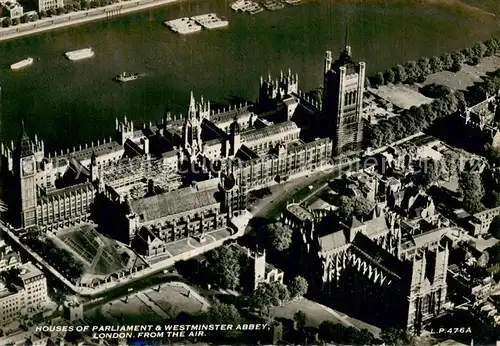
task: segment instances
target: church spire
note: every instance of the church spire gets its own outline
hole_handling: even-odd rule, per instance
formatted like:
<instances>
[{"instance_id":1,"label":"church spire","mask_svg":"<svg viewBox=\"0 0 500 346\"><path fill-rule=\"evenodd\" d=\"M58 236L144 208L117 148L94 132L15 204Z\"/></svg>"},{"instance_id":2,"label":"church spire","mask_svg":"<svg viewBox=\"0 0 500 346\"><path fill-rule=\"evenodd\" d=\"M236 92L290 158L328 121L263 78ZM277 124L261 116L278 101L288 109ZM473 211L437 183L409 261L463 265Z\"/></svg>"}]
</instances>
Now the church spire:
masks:
<instances>
[{"instance_id":1,"label":"church spire","mask_svg":"<svg viewBox=\"0 0 500 346\"><path fill-rule=\"evenodd\" d=\"M348 31L349 23L347 23L346 26L345 30L345 34L344 47L347 47L348 45Z\"/></svg>"},{"instance_id":2,"label":"church spire","mask_svg":"<svg viewBox=\"0 0 500 346\"><path fill-rule=\"evenodd\" d=\"M190 112L195 112L195 109L196 105L194 95L192 90L190 96L189 112L192 113Z\"/></svg>"},{"instance_id":3,"label":"church spire","mask_svg":"<svg viewBox=\"0 0 500 346\"><path fill-rule=\"evenodd\" d=\"M349 39L348 35L349 27L349 22L347 22L345 30L344 47L343 54L344 58L350 58L351 56L351 48L349 44Z\"/></svg>"}]
</instances>

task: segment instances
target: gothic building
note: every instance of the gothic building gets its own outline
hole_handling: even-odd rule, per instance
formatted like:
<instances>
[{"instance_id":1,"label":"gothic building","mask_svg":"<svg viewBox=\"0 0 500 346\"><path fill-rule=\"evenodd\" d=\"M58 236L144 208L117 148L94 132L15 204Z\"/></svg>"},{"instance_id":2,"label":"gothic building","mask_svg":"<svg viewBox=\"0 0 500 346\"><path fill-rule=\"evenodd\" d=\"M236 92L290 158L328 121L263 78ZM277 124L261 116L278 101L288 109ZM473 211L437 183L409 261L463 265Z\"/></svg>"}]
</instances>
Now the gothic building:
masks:
<instances>
[{"instance_id":1,"label":"gothic building","mask_svg":"<svg viewBox=\"0 0 500 346\"><path fill-rule=\"evenodd\" d=\"M324 127L329 131L328 135L333 141L333 156L347 155L361 151L362 135L362 124L363 102L365 75L365 63L361 62L357 63L352 60L351 53L351 47L346 46L337 60L333 61L332 52L327 51L325 56L324 79L324 89L322 109L324 121L328 126Z\"/></svg>"},{"instance_id":2,"label":"gothic building","mask_svg":"<svg viewBox=\"0 0 500 346\"><path fill-rule=\"evenodd\" d=\"M444 233L443 228L424 233L402 234L399 220L396 213L375 208L365 220L361 221L353 217L347 221L342 221L326 211L311 211L297 204L290 204L280 219L294 230L294 250L303 274L307 277L311 287L316 287L316 293L326 303L381 326L399 327L418 333L427 321L443 312L447 289L446 278L448 259L448 249L440 246L439 242Z\"/></svg>"},{"instance_id":3,"label":"gothic building","mask_svg":"<svg viewBox=\"0 0 500 346\"><path fill-rule=\"evenodd\" d=\"M281 73L278 79L260 80L259 103L254 105L244 104L217 111L211 108L210 102L190 96L187 115L175 117L167 110L161 121L139 127L126 117L123 121L115 120L115 137L56 153L46 153L43 140L29 138L23 129L19 142L1 146L2 172L13 177L15 194L11 204L16 212L13 222L20 228L34 226L55 232L90 219L92 206L104 201L121 215L103 215L121 220L121 227L111 227L118 233L117 238L129 244L142 243L142 252L148 256L156 256L167 243L224 227L228 220L246 208L246 194L250 190L285 181L330 166L334 155L343 154L356 147L361 140L361 132L356 130L360 121L364 76L364 63L354 64L350 58L350 48L346 47L342 56L325 71L325 93L323 112L340 130L321 137L318 132L313 136L304 134L317 131L317 125L297 121L300 114L311 120L322 111L321 105L307 97L299 88L297 74Z\"/></svg>"}]
</instances>

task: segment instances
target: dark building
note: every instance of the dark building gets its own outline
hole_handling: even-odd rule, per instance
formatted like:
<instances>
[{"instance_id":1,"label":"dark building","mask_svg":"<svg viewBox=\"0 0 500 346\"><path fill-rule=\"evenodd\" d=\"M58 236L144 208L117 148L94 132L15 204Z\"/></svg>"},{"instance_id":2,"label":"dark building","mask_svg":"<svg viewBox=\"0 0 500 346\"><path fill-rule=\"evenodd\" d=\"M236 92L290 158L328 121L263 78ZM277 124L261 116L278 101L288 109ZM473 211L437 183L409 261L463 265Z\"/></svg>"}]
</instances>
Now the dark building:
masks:
<instances>
[{"instance_id":1,"label":"dark building","mask_svg":"<svg viewBox=\"0 0 500 346\"><path fill-rule=\"evenodd\" d=\"M326 51L325 60L323 106L323 116L328 126L325 126L329 133L327 134L333 141L333 156L349 155L357 152L361 149L362 137L362 115L365 73L365 62L356 63L351 59L351 47L346 46L337 60L333 62L332 51Z\"/></svg>"}]
</instances>

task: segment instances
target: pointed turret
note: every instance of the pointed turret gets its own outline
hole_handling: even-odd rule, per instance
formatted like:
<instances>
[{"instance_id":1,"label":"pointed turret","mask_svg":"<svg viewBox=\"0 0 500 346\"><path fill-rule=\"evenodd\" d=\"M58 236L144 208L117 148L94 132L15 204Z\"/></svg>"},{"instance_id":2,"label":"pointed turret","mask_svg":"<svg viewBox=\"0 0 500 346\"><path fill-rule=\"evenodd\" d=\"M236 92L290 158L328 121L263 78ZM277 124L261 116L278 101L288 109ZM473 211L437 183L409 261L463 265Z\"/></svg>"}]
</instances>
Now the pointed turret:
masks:
<instances>
[{"instance_id":1,"label":"pointed turret","mask_svg":"<svg viewBox=\"0 0 500 346\"><path fill-rule=\"evenodd\" d=\"M196 108L196 104L194 96L193 91L191 91L190 97L189 112L192 113L190 112L195 112Z\"/></svg>"}]
</instances>

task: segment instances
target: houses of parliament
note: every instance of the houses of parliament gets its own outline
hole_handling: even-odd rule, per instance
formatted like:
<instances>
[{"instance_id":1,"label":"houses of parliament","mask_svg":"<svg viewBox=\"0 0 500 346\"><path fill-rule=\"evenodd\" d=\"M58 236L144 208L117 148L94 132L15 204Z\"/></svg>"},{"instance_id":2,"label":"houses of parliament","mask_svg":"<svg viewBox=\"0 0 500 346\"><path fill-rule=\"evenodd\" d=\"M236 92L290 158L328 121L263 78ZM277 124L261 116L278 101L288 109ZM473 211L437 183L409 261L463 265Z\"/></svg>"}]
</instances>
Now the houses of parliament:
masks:
<instances>
[{"instance_id":1,"label":"houses of parliament","mask_svg":"<svg viewBox=\"0 0 500 346\"><path fill-rule=\"evenodd\" d=\"M297 74L282 73L278 79L261 78L258 103L215 111L204 97L197 99L191 92L187 115L174 117L167 109L160 122L139 127L126 117L122 121L116 120L114 137L52 154L47 152L42 138L28 136L24 126L18 140L1 146L2 173L11 179L8 204L11 215L10 223L19 229L35 227L43 231L57 232L73 225L90 221L91 209L98 195L111 203L125 207L118 208L124 221L118 238L134 245L139 237L148 245L156 240L155 250L146 245L145 255L154 256L159 243L167 243L222 227L229 218L245 209L247 192L331 165L334 158L359 152L362 137L361 126L362 102L365 74L365 64L352 62L350 47L346 47L336 61L332 61L332 53L327 51L325 59L324 97L322 102L314 101L299 90ZM325 123L330 124L325 132Z\"/></svg>"}]
</instances>

